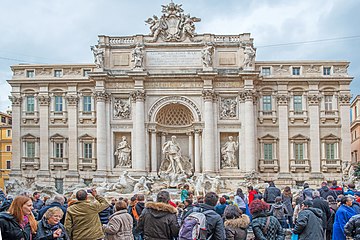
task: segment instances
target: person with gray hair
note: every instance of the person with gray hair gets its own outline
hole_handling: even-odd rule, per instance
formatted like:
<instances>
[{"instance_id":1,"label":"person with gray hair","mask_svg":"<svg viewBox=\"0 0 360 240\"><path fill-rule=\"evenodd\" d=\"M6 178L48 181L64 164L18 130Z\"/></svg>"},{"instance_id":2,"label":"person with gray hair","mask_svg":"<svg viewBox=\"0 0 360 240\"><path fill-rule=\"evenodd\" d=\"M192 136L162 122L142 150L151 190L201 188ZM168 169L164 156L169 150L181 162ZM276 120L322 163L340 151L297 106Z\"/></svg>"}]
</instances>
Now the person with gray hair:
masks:
<instances>
[{"instance_id":1,"label":"person with gray hair","mask_svg":"<svg viewBox=\"0 0 360 240\"><path fill-rule=\"evenodd\" d=\"M66 212L67 211L66 207L64 207L65 198L61 195L55 195L53 199L51 204L42 208L39 212L37 219L39 222L43 217L43 216L47 210L53 207L58 207L63 211L63 215L60 221L63 225L64 224Z\"/></svg>"},{"instance_id":2,"label":"person with gray hair","mask_svg":"<svg viewBox=\"0 0 360 240\"><path fill-rule=\"evenodd\" d=\"M322 212L322 226L324 231L324 233L327 227L328 221L331 217L330 207L329 206L328 202L320 197L320 192L316 190L312 192L313 200L313 207L316 208L320 209Z\"/></svg>"},{"instance_id":3,"label":"person with gray hair","mask_svg":"<svg viewBox=\"0 0 360 240\"><path fill-rule=\"evenodd\" d=\"M35 239L44 240L49 239L66 240L70 240L70 239L64 227L60 222L60 220L63 216L64 215L62 209L58 207L54 207L47 209L47 210L44 214L43 218L39 221L36 235Z\"/></svg>"}]
</instances>

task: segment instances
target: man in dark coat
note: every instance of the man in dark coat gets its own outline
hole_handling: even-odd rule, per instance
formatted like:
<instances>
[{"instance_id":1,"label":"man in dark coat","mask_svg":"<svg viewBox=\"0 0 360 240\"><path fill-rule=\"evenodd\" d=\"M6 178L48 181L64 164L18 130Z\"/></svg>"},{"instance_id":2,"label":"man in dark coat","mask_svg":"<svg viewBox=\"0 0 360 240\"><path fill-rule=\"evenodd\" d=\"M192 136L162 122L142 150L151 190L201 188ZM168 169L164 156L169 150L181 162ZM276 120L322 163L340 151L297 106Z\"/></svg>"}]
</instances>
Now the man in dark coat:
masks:
<instances>
[{"instance_id":1,"label":"man in dark coat","mask_svg":"<svg viewBox=\"0 0 360 240\"><path fill-rule=\"evenodd\" d=\"M54 207L58 207L62 210L64 215L60 221L63 225L64 224L66 212L67 210L64 206L64 204L65 200L63 196L59 195L56 195L53 200L53 202L49 205L42 208L38 213L38 215L37 220L40 221L45 213L48 209Z\"/></svg>"},{"instance_id":2,"label":"man in dark coat","mask_svg":"<svg viewBox=\"0 0 360 240\"><path fill-rule=\"evenodd\" d=\"M332 186L329 188L334 191L335 191L336 195L339 195L344 193L343 190L343 188L337 185L337 181L335 180L332 181Z\"/></svg>"},{"instance_id":3,"label":"man in dark coat","mask_svg":"<svg viewBox=\"0 0 360 240\"><path fill-rule=\"evenodd\" d=\"M165 191L160 191L157 195L157 202L149 202L145 204L145 207L140 216L137 227L137 232L142 232L145 240L164 240L177 238L179 231L180 227L177 218L177 209L169 204L170 197L169 192Z\"/></svg>"},{"instance_id":4,"label":"man in dark coat","mask_svg":"<svg viewBox=\"0 0 360 240\"><path fill-rule=\"evenodd\" d=\"M319 239L317 240L324 239L324 232L322 226L322 214L321 210L312 207L312 204L313 205L311 200L305 200L302 204L302 210L299 214L294 228L293 233L298 234L299 236L298 240Z\"/></svg>"},{"instance_id":5,"label":"man in dark coat","mask_svg":"<svg viewBox=\"0 0 360 240\"><path fill-rule=\"evenodd\" d=\"M304 188L302 192L303 196L303 199L306 200L311 200L313 199L312 194L314 190L315 189L310 188L308 183L304 183L303 185L303 189Z\"/></svg>"},{"instance_id":6,"label":"man in dark coat","mask_svg":"<svg viewBox=\"0 0 360 240\"><path fill-rule=\"evenodd\" d=\"M328 196L333 196L335 200L337 197L337 196L336 192L330 189L329 188L327 182L323 182L321 185L321 188L317 191L319 191L321 197L326 200Z\"/></svg>"},{"instance_id":7,"label":"man in dark coat","mask_svg":"<svg viewBox=\"0 0 360 240\"><path fill-rule=\"evenodd\" d=\"M313 194L313 207L321 210L322 212L322 224L323 230L326 230L327 226L327 223L331 216L330 208L328 202L320 197L320 195L319 191L314 191Z\"/></svg>"},{"instance_id":8,"label":"man in dark coat","mask_svg":"<svg viewBox=\"0 0 360 240\"><path fill-rule=\"evenodd\" d=\"M351 237L355 240L360 240L360 214L357 214L349 219L349 220L346 224L344 228L344 231L346 235Z\"/></svg>"},{"instance_id":9,"label":"man in dark coat","mask_svg":"<svg viewBox=\"0 0 360 240\"><path fill-rule=\"evenodd\" d=\"M265 189L264 198L265 203L274 204L275 202L276 197L277 197L281 196L281 192L279 188L275 187L275 185L273 181L269 182L269 187Z\"/></svg>"}]
</instances>

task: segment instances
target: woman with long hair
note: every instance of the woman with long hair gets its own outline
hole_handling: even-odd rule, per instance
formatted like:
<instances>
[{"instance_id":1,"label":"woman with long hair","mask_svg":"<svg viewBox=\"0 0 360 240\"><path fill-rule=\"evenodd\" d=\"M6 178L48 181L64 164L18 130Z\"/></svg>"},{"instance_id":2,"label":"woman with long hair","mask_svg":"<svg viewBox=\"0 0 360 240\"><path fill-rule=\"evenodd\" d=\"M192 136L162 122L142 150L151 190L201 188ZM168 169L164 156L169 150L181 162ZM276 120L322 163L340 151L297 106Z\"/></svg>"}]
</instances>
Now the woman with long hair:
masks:
<instances>
[{"instance_id":1,"label":"woman with long hair","mask_svg":"<svg viewBox=\"0 0 360 240\"><path fill-rule=\"evenodd\" d=\"M236 205L241 209L242 213L246 213L246 210L247 200L241 188L238 188L236 192L236 195L234 200Z\"/></svg>"},{"instance_id":2,"label":"woman with long hair","mask_svg":"<svg viewBox=\"0 0 360 240\"><path fill-rule=\"evenodd\" d=\"M24 196L17 196L13 201L9 208L8 212L0 212L0 225L2 237L3 239L20 240L30 240L34 239L34 237L37 231L37 222L34 217L32 213L33 205L31 198Z\"/></svg>"},{"instance_id":3,"label":"woman with long hair","mask_svg":"<svg viewBox=\"0 0 360 240\"><path fill-rule=\"evenodd\" d=\"M286 186L282 194L282 200L284 205L285 205L287 212L287 216L288 226L291 228L293 228L293 218L294 210L292 206L293 196L291 190L292 189L288 186Z\"/></svg>"},{"instance_id":4,"label":"woman with long hair","mask_svg":"<svg viewBox=\"0 0 360 240\"><path fill-rule=\"evenodd\" d=\"M246 240L247 236L247 229L250 223L250 218L246 215L241 213L241 210L237 207L233 205L226 206L223 216L224 218L224 225L225 229L226 237L227 240Z\"/></svg>"}]
</instances>

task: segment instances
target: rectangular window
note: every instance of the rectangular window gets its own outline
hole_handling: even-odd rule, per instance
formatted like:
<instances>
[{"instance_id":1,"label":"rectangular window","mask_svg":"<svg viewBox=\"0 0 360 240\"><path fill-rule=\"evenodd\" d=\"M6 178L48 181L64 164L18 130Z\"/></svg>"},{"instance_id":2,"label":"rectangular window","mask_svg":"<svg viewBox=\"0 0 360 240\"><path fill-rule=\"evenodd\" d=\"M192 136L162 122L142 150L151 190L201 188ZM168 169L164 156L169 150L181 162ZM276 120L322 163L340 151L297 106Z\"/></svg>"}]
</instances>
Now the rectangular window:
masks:
<instances>
[{"instance_id":1,"label":"rectangular window","mask_svg":"<svg viewBox=\"0 0 360 240\"><path fill-rule=\"evenodd\" d=\"M11 129L7 129L6 133L6 137L11 137Z\"/></svg>"},{"instance_id":2,"label":"rectangular window","mask_svg":"<svg viewBox=\"0 0 360 240\"><path fill-rule=\"evenodd\" d=\"M87 159L92 158L92 143L84 143L84 158Z\"/></svg>"},{"instance_id":3,"label":"rectangular window","mask_svg":"<svg viewBox=\"0 0 360 240\"><path fill-rule=\"evenodd\" d=\"M329 160L334 160L335 158L335 143L327 143L325 146L326 155L326 159Z\"/></svg>"},{"instance_id":4,"label":"rectangular window","mask_svg":"<svg viewBox=\"0 0 360 240\"><path fill-rule=\"evenodd\" d=\"M89 76L87 75L92 71L88 69L84 69L83 72L83 76L85 77Z\"/></svg>"},{"instance_id":5,"label":"rectangular window","mask_svg":"<svg viewBox=\"0 0 360 240\"><path fill-rule=\"evenodd\" d=\"M1 122L4 123L6 123L6 117L4 116L1 117Z\"/></svg>"},{"instance_id":6,"label":"rectangular window","mask_svg":"<svg viewBox=\"0 0 360 240\"><path fill-rule=\"evenodd\" d=\"M273 145L270 143L264 143L264 160L273 160Z\"/></svg>"},{"instance_id":7,"label":"rectangular window","mask_svg":"<svg viewBox=\"0 0 360 240\"><path fill-rule=\"evenodd\" d=\"M83 112L91 112L91 96L83 96Z\"/></svg>"},{"instance_id":8,"label":"rectangular window","mask_svg":"<svg viewBox=\"0 0 360 240\"><path fill-rule=\"evenodd\" d=\"M35 156L35 142L26 142L26 157L30 158L34 158Z\"/></svg>"},{"instance_id":9,"label":"rectangular window","mask_svg":"<svg viewBox=\"0 0 360 240\"><path fill-rule=\"evenodd\" d=\"M11 169L11 160L7 160L6 163L6 169Z\"/></svg>"},{"instance_id":10,"label":"rectangular window","mask_svg":"<svg viewBox=\"0 0 360 240\"><path fill-rule=\"evenodd\" d=\"M271 75L271 71L270 67L263 67L262 70L262 74L263 76L267 76Z\"/></svg>"},{"instance_id":11,"label":"rectangular window","mask_svg":"<svg viewBox=\"0 0 360 240\"><path fill-rule=\"evenodd\" d=\"M302 108L302 96L300 95L296 95L293 97L294 103L293 102L294 106L294 110L295 114L298 113L302 113L303 109Z\"/></svg>"},{"instance_id":12,"label":"rectangular window","mask_svg":"<svg viewBox=\"0 0 360 240\"><path fill-rule=\"evenodd\" d=\"M63 143L55 143L55 158L63 158Z\"/></svg>"},{"instance_id":13,"label":"rectangular window","mask_svg":"<svg viewBox=\"0 0 360 240\"><path fill-rule=\"evenodd\" d=\"M63 110L63 97L61 96L55 96L55 112L62 112Z\"/></svg>"},{"instance_id":14,"label":"rectangular window","mask_svg":"<svg viewBox=\"0 0 360 240\"><path fill-rule=\"evenodd\" d=\"M300 67L293 67L292 70L292 75L300 75Z\"/></svg>"},{"instance_id":15,"label":"rectangular window","mask_svg":"<svg viewBox=\"0 0 360 240\"><path fill-rule=\"evenodd\" d=\"M263 96L263 110L264 114L268 113L271 114L272 108L272 104L271 102L272 98L271 100L271 95L265 95L267 96Z\"/></svg>"},{"instance_id":16,"label":"rectangular window","mask_svg":"<svg viewBox=\"0 0 360 240\"><path fill-rule=\"evenodd\" d=\"M325 95L324 99L325 105L325 111L332 111L332 102L333 96L331 95Z\"/></svg>"},{"instance_id":17,"label":"rectangular window","mask_svg":"<svg viewBox=\"0 0 360 240\"><path fill-rule=\"evenodd\" d=\"M11 152L11 146L9 145L6 146L6 151L9 152Z\"/></svg>"},{"instance_id":18,"label":"rectangular window","mask_svg":"<svg viewBox=\"0 0 360 240\"><path fill-rule=\"evenodd\" d=\"M62 77L62 70L54 70L54 77Z\"/></svg>"},{"instance_id":19,"label":"rectangular window","mask_svg":"<svg viewBox=\"0 0 360 240\"><path fill-rule=\"evenodd\" d=\"M27 112L34 112L34 96L27 96L26 99L26 108Z\"/></svg>"},{"instance_id":20,"label":"rectangular window","mask_svg":"<svg viewBox=\"0 0 360 240\"><path fill-rule=\"evenodd\" d=\"M331 75L331 67L323 67L323 75Z\"/></svg>"},{"instance_id":21,"label":"rectangular window","mask_svg":"<svg viewBox=\"0 0 360 240\"><path fill-rule=\"evenodd\" d=\"M304 143L295 143L294 146L295 160L303 160L304 158Z\"/></svg>"},{"instance_id":22,"label":"rectangular window","mask_svg":"<svg viewBox=\"0 0 360 240\"><path fill-rule=\"evenodd\" d=\"M26 77L29 78L33 78L35 75L35 71L33 70L27 70L26 73Z\"/></svg>"}]
</instances>

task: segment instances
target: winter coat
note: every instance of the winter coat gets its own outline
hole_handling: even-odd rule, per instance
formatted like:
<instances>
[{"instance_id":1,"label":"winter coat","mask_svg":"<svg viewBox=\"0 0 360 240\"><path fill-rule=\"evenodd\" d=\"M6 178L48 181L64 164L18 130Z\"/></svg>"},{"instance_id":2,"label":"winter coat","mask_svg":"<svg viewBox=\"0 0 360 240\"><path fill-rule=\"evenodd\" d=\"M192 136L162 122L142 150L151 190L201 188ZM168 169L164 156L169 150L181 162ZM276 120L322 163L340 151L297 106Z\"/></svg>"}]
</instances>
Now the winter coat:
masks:
<instances>
[{"instance_id":1,"label":"winter coat","mask_svg":"<svg viewBox=\"0 0 360 240\"><path fill-rule=\"evenodd\" d=\"M249 190L248 200L249 204L253 201L255 196L257 193L257 191L255 190L251 190L250 192Z\"/></svg>"},{"instance_id":2,"label":"winter coat","mask_svg":"<svg viewBox=\"0 0 360 240\"><path fill-rule=\"evenodd\" d=\"M257 212L253 214L252 226L254 235L255 235L256 239L261 240L269 240L267 239L276 240L283 240L285 239L285 235L283 229L280 224L278 220L273 216L269 216L264 212L262 210L261 212ZM266 224L268 216L269 218L270 218L269 223L267 230L264 235L263 229L264 231Z\"/></svg>"},{"instance_id":3,"label":"winter coat","mask_svg":"<svg viewBox=\"0 0 360 240\"><path fill-rule=\"evenodd\" d=\"M33 201L33 206L34 210L38 211L43 207L44 203L41 199L37 199L36 201Z\"/></svg>"},{"instance_id":4,"label":"winter coat","mask_svg":"<svg viewBox=\"0 0 360 240\"><path fill-rule=\"evenodd\" d=\"M220 215L214 211L214 207L211 206L206 204L198 204L191 209L193 210L188 211L185 215L183 219L184 219L194 211L202 212L206 212L203 214L206 216L207 232L207 238L212 237L208 240L224 240L226 239L225 235L225 231L223 221ZM213 211L208 211L208 210L212 210Z\"/></svg>"},{"instance_id":5,"label":"winter coat","mask_svg":"<svg viewBox=\"0 0 360 240\"><path fill-rule=\"evenodd\" d=\"M239 218L233 219L226 219L224 223L225 230L226 236L226 240L246 240L247 234L247 228L250 224L250 220L248 216L244 214L242 214Z\"/></svg>"},{"instance_id":6,"label":"winter coat","mask_svg":"<svg viewBox=\"0 0 360 240\"><path fill-rule=\"evenodd\" d=\"M74 203L69 207L68 207L64 225L69 235L72 240L95 240L100 239L104 237L104 235L98 213L105 209L109 207L108 202L102 197L96 194L95 199L98 201L94 202L91 202L87 200L80 200Z\"/></svg>"},{"instance_id":7,"label":"winter coat","mask_svg":"<svg viewBox=\"0 0 360 240\"><path fill-rule=\"evenodd\" d=\"M327 200L328 195L329 196L333 196L335 200L337 197L337 196L336 192L330 189L326 186L322 186L319 190L320 196L326 200Z\"/></svg>"},{"instance_id":8,"label":"winter coat","mask_svg":"<svg viewBox=\"0 0 360 240\"><path fill-rule=\"evenodd\" d=\"M293 233L298 234L299 236L299 240L325 239L324 238L324 232L322 226L322 212L320 209L314 208L306 208L308 209L303 209L299 214L296 223L294 227Z\"/></svg>"},{"instance_id":9,"label":"winter coat","mask_svg":"<svg viewBox=\"0 0 360 240\"><path fill-rule=\"evenodd\" d=\"M274 186L273 187L269 187L265 189L264 197L264 201L268 203L275 203L275 198L279 196L281 196L281 192L280 189Z\"/></svg>"},{"instance_id":10,"label":"winter coat","mask_svg":"<svg viewBox=\"0 0 360 240\"><path fill-rule=\"evenodd\" d=\"M177 220L177 209L169 204L160 202L149 202L145 204L145 208L140 216L137 227L137 232L142 232L145 240L166 240L176 238L178 235L180 227Z\"/></svg>"},{"instance_id":11,"label":"winter coat","mask_svg":"<svg viewBox=\"0 0 360 240\"><path fill-rule=\"evenodd\" d=\"M242 198L240 196L236 195L234 199L235 204L241 209L241 208L245 209L246 207L246 201Z\"/></svg>"},{"instance_id":12,"label":"winter coat","mask_svg":"<svg viewBox=\"0 0 360 240\"><path fill-rule=\"evenodd\" d=\"M225 212L225 209L228 205L226 203L222 204L218 203L215 207L215 209L216 213L217 213L221 216L223 216L224 210Z\"/></svg>"},{"instance_id":13,"label":"winter coat","mask_svg":"<svg viewBox=\"0 0 360 240\"><path fill-rule=\"evenodd\" d=\"M271 207L270 213L279 220L284 220L286 218L287 212L286 206L283 203L279 202L274 204Z\"/></svg>"},{"instance_id":14,"label":"winter coat","mask_svg":"<svg viewBox=\"0 0 360 240\"><path fill-rule=\"evenodd\" d=\"M309 188L305 188L302 193L303 195L303 199L306 200L313 200L312 194L314 191L314 189Z\"/></svg>"},{"instance_id":15,"label":"winter coat","mask_svg":"<svg viewBox=\"0 0 360 240\"><path fill-rule=\"evenodd\" d=\"M49 205L42 208L38 213L37 220L40 221L45 213L48 209L54 207L58 207L62 210L64 215L63 216L61 220L60 221L63 225L64 223L67 209L58 202L54 202Z\"/></svg>"},{"instance_id":16,"label":"winter coat","mask_svg":"<svg viewBox=\"0 0 360 240\"><path fill-rule=\"evenodd\" d=\"M344 231L346 235L351 237L355 240L360 240L360 214L357 214L350 218L350 219L346 224L344 228Z\"/></svg>"},{"instance_id":17,"label":"winter coat","mask_svg":"<svg viewBox=\"0 0 360 240\"><path fill-rule=\"evenodd\" d=\"M327 227L327 223L331 216L330 208L329 207L328 202L318 197L315 197L313 201L313 207L316 208L320 209L322 212L322 223L323 229L326 229Z\"/></svg>"},{"instance_id":18,"label":"winter coat","mask_svg":"<svg viewBox=\"0 0 360 240\"><path fill-rule=\"evenodd\" d=\"M113 213L113 208L114 207L110 206L109 207L100 212L99 215L100 220L101 224L107 224L109 220L109 218Z\"/></svg>"},{"instance_id":19,"label":"winter coat","mask_svg":"<svg viewBox=\"0 0 360 240\"><path fill-rule=\"evenodd\" d=\"M116 212L112 215L110 216L109 221L107 225L103 225L103 230L105 234L105 239L108 240L134 240L132 231L133 227L133 220L129 213L128 214L126 208L125 210L121 210Z\"/></svg>"},{"instance_id":20,"label":"winter coat","mask_svg":"<svg viewBox=\"0 0 360 240\"><path fill-rule=\"evenodd\" d=\"M287 216L293 216L294 212L294 210L292 206L292 195L288 196L287 196L283 194L282 195L282 200L284 205L285 205L287 212Z\"/></svg>"},{"instance_id":21,"label":"winter coat","mask_svg":"<svg viewBox=\"0 0 360 240\"><path fill-rule=\"evenodd\" d=\"M335 186L331 186L330 189L334 191L335 191L336 195L344 194L343 193L343 188L340 187L336 185Z\"/></svg>"},{"instance_id":22,"label":"winter coat","mask_svg":"<svg viewBox=\"0 0 360 240\"><path fill-rule=\"evenodd\" d=\"M0 226L2 237L2 239L11 240L30 240L30 236L31 232L30 225L29 223L25 225L24 229L22 229L13 216L6 212L1 212L0 215Z\"/></svg>"},{"instance_id":23,"label":"winter coat","mask_svg":"<svg viewBox=\"0 0 360 240\"><path fill-rule=\"evenodd\" d=\"M342 204L338 209L336 212L335 217L335 221L333 227L333 232L332 239L335 240L346 240L345 231L344 233L344 228L346 224L352 216L356 215L356 214L355 210L351 207Z\"/></svg>"},{"instance_id":24,"label":"winter coat","mask_svg":"<svg viewBox=\"0 0 360 240\"><path fill-rule=\"evenodd\" d=\"M60 223L55 227L54 227L47 223L48 222L44 219L42 219L42 220L38 222L38 227L36 235L35 240L47 240L54 239L53 236L53 232L59 228L62 230L62 233L60 237L55 239L58 240L70 240L70 239L63 225Z\"/></svg>"}]
</instances>

